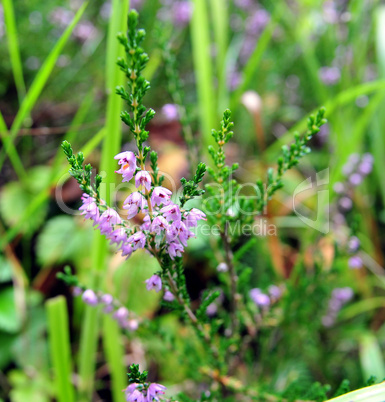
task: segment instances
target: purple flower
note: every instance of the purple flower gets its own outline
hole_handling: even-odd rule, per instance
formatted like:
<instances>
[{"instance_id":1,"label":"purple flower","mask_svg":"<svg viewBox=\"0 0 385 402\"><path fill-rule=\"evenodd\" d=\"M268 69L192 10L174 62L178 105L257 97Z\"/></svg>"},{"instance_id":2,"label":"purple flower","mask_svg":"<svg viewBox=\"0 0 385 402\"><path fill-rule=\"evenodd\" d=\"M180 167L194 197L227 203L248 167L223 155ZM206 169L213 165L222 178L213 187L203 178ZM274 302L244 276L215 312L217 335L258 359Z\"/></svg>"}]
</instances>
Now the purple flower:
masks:
<instances>
[{"instance_id":1,"label":"purple flower","mask_svg":"<svg viewBox=\"0 0 385 402\"><path fill-rule=\"evenodd\" d=\"M353 256L349 258L348 263L349 267L352 269L356 269L361 268L363 263L362 259L358 256Z\"/></svg>"},{"instance_id":2,"label":"purple flower","mask_svg":"<svg viewBox=\"0 0 385 402\"><path fill-rule=\"evenodd\" d=\"M140 232L137 232L131 236L129 238L127 242L132 244L133 251L134 251L139 248L144 248L146 243L146 238L143 232L139 231Z\"/></svg>"},{"instance_id":3,"label":"purple flower","mask_svg":"<svg viewBox=\"0 0 385 402\"><path fill-rule=\"evenodd\" d=\"M134 192L128 196L124 202L123 208L128 210L127 211L127 219L130 219L137 215L137 214L140 210L144 209L147 204L147 203L144 197L138 192Z\"/></svg>"},{"instance_id":4,"label":"purple flower","mask_svg":"<svg viewBox=\"0 0 385 402\"><path fill-rule=\"evenodd\" d=\"M143 219L143 224L142 222L141 229L144 230L149 230L150 228L151 223L151 219L149 215L147 213Z\"/></svg>"},{"instance_id":5,"label":"purple flower","mask_svg":"<svg viewBox=\"0 0 385 402\"><path fill-rule=\"evenodd\" d=\"M173 261L175 257L181 257L181 254L184 250L183 246L179 243L175 242L170 242L172 243L169 243L167 250L172 260L173 258Z\"/></svg>"},{"instance_id":6,"label":"purple flower","mask_svg":"<svg viewBox=\"0 0 385 402\"><path fill-rule=\"evenodd\" d=\"M158 401L159 399L157 396L165 393L166 387L160 384L155 383L151 383L147 390L147 402L152 402L153 400Z\"/></svg>"},{"instance_id":7,"label":"purple flower","mask_svg":"<svg viewBox=\"0 0 385 402\"><path fill-rule=\"evenodd\" d=\"M177 105L173 104L165 104L162 108L162 113L166 118L169 121L173 121L178 120L179 116L178 113L178 109Z\"/></svg>"},{"instance_id":8,"label":"purple flower","mask_svg":"<svg viewBox=\"0 0 385 402\"><path fill-rule=\"evenodd\" d=\"M228 270L228 266L225 262L221 262L217 267L218 268L216 268L218 272L227 272Z\"/></svg>"},{"instance_id":9,"label":"purple flower","mask_svg":"<svg viewBox=\"0 0 385 402\"><path fill-rule=\"evenodd\" d=\"M354 294L353 290L349 287L346 287L342 288L335 288L332 292L332 298L339 300L340 302L344 304L350 300L351 300Z\"/></svg>"},{"instance_id":10,"label":"purple flower","mask_svg":"<svg viewBox=\"0 0 385 402\"><path fill-rule=\"evenodd\" d=\"M120 307L119 309L115 311L115 312L112 316L112 318L116 320L118 323L120 327L125 328L127 324L127 320L129 316L129 312L127 308L123 307Z\"/></svg>"},{"instance_id":11,"label":"purple flower","mask_svg":"<svg viewBox=\"0 0 385 402\"><path fill-rule=\"evenodd\" d=\"M135 176L135 185L138 189L141 185L144 186L148 192L151 188L151 178L150 174L146 171L139 171Z\"/></svg>"},{"instance_id":12,"label":"purple flower","mask_svg":"<svg viewBox=\"0 0 385 402\"><path fill-rule=\"evenodd\" d=\"M83 302L91 306L96 306L98 303L98 298L94 291L90 289L86 289L88 290L85 290L82 296L82 298Z\"/></svg>"},{"instance_id":13,"label":"purple flower","mask_svg":"<svg viewBox=\"0 0 385 402\"><path fill-rule=\"evenodd\" d=\"M172 193L172 192L166 188L162 187L158 186L160 187L155 187L152 193L151 197L151 201L153 205L161 206L160 205L162 204L167 206L170 202L170 197Z\"/></svg>"},{"instance_id":14,"label":"purple flower","mask_svg":"<svg viewBox=\"0 0 385 402\"><path fill-rule=\"evenodd\" d=\"M134 250L131 243L123 243L120 249L122 252L122 256L128 258L129 258L132 253Z\"/></svg>"},{"instance_id":15,"label":"purple flower","mask_svg":"<svg viewBox=\"0 0 385 402\"><path fill-rule=\"evenodd\" d=\"M207 220L206 217L206 216L203 212L198 209L194 208L192 208L188 213L186 217L185 223L187 227L196 227L197 225L197 221L200 220Z\"/></svg>"},{"instance_id":16,"label":"purple flower","mask_svg":"<svg viewBox=\"0 0 385 402\"><path fill-rule=\"evenodd\" d=\"M121 227L116 229L113 232L108 235L109 240L110 238L110 243L119 245L122 241L126 241L127 240L127 236L126 232L124 228Z\"/></svg>"},{"instance_id":17,"label":"purple flower","mask_svg":"<svg viewBox=\"0 0 385 402\"><path fill-rule=\"evenodd\" d=\"M191 18L192 14L192 3L189 1L178 1L173 4L171 11L173 22L176 26L181 27L182 27L186 26L189 22Z\"/></svg>"},{"instance_id":18,"label":"purple flower","mask_svg":"<svg viewBox=\"0 0 385 402\"><path fill-rule=\"evenodd\" d=\"M271 297L276 300L280 298L282 294L282 291L280 287L275 285L270 285L268 288L268 292Z\"/></svg>"},{"instance_id":19,"label":"purple flower","mask_svg":"<svg viewBox=\"0 0 385 402\"><path fill-rule=\"evenodd\" d=\"M206 309L206 314L209 316L213 316L217 313L218 309L218 308L217 304L213 302L214 303L209 304Z\"/></svg>"},{"instance_id":20,"label":"purple flower","mask_svg":"<svg viewBox=\"0 0 385 402\"><path fill-rule=\"evenodd\" d=\"M132 393L128 394L126 394L126 401L131 402L147 402L147 401L145 397L140 391L136 389Z\"/></svg>"},{"instance_id":21,"label":"purple flower","mask_svg":"<svg viewBox=\"0 0 385 402\"><path fill-rule=\"evenodd\" d=\"M181 219L181 213L178 205L174 204L170 204L162 208L160 211L169 222L171 220L176 221L180 221Z\"/></svg>"},{"instance_id":22,"label":"purple flower","mask_svg":"<svg viewBox=\"0 0 385 402\"><path fill-rule=\"evenodd\" d=\"M79 286L74 286L72 290L72 294L75 298L76 297L81 295L83 291L82 288L78 287Z\"/></svg>"},{"instance_id":23,"label":"purple flower","mask_svg":"<svg viewBox=\"0 0 385 402\"><path fill-rule=\"evenodd\" d=\"M99 209L94 198L89 196L88 194L84 193L81 199L82 199L83 204L82 205L79 209L81 212L82 210L81 215L85 215L86 220L87 219L91 219L97 222L100 214Z\"/></svg>"},{"instance_id":24,"label":"purple flower","mask_svg":"<svg viewBox=\"0 0 385 402\"><path fill-rule=\"evenodd\" d=\"M163 299L169 302L173 302L171 301L175 300L175 296L168 290L166 290L165 295L164 293Z\"/></svg>"},{"instance_id":25,"label":"purple flower","mask_svg":"<svg viewBox=\"0 0 385 402\"><path fill-rule=\"evenodd\" d=\"M115 172L121 174L122 174L123 179L122 180L123 182L127 182L131 180L137 168L136 163L136 157L134 153L129 151L125 151L118 154L113 158L115 159L119 159L119 160L118 164L121 165L120 169Z\"/></svg>"},{"instance_id":26,"label":"purple flower","mask_svg":"<svg viewBox=\"0 0 385 402\"><path fill-rule=\"evenodd\" d=\"M362 176L358 173L354 173L349 177L349 181L352 186L358 186L362 181Z\"/></svg>"},{"instance_id":27,"label":"purple flower","mask_svg":"<svg viewBox=\"0 0 385 402\"><path fill-rule=\"evenodd\" d=\"M153 276L145 281L146 285L146 289L149 291L152 290L156 290L154 291L159 292L162 288L162 283L161 278L157 275L153 275Z\"/></svg>"},{"instance_id":28,"label":"purple flower","mask_svg":"<svg viewBox=\"0 0 385 402\"><path fill-rule=\"evenodd\" d=\"M356 253L360 246L360 241L356 236L352 236L348 241L348 252L350 253Z\"/></svg>"},{"instance_id":29,"label":"purple flower","mask_svg":"<svg viewBox=\"0 0 385 402\"><path fill-rule=\"evenodd\" d=\"M108 208L100 217L98 222L99 226L99 228L102 234L109 235L112 233L113 229L113 225L121 224L123 222L118 214L114 209Z\"/></svg>"},{"instance_id":30,"label":"purple flower","mask_svg":"<svg viewBox=\"0 0 385 402\"><path fill-rule=\"evenodd\" d=\"M261 34L268 23L270 19L270 15L266 10L262 9L259 9L254 12L254 14L247 19L247 23L246 30L248 34L254 36L258 36Z\"/></svg>"},{"instance_id":31,"label":"purple flower","mask_svg":"<svg viewBox=\"0 0 385 402\"><path fill-rule=\"evenodd\" d=\"M333 191L334 189L335 193L340 194L344 193L345 189L344 184L340 182L336 182L333 187Z\"/></svg>"},{"instance_id":32,"label":"purple flower","mask_svg":"<svg viewBox=\"0 0 385 402\"><path fill-rule=\"evenodd\" d=\"M346 195L339 200L339 204L340 208L341 208L346 211L350 210L352 208L353 204L352 200L348 197Z\"/></svg>"},{"instance_id":33,"label":"purple flower","mask_svg":"<svg viewBox=\"0 0 385 402\"><path fill-rule=\"evenodd\" d=\"M167 230L169 227L169 225L166 219L162 216L159 216L155 217L151 225L151 231L154 232L159 235L163 231Z\"/></svg>"},{"instance_id":34,"label":"purple flower","mask_svg":"<svg viewBox=\"0 0 385 402\"><path fill-rule=\"evenodd\" d=\"M262 293L260 289L256 288L255 288L251 290L250 291L250 296L251 298L257 306L261 307L265 307L270 305L270 298L266 294Z\"/></svg>"},{"instance_id":35,"label":"purple flower","mask_svg":"<svg viewBox=\"0 0 385 402\"><path fill-rule=\"evenodd\" d=\"M103 294L101 298L100 299L101 303L105 305L104 310L103 308L104 313L108 313L112 312L113 308L113 299L112 295L108 294Z\"/></svg>"},{"instance_id":36,"label":"purple flower","mask_svg":"<svg viewBox=\"0 0 385 402\"><path fill-rule=\"evenodd\" d=\"M340 71L337 67L321 67L319 71L319 76L322 82L326 85L330 86L335 84L339 81L341 76Z\"/></svg>"}]
</instances>

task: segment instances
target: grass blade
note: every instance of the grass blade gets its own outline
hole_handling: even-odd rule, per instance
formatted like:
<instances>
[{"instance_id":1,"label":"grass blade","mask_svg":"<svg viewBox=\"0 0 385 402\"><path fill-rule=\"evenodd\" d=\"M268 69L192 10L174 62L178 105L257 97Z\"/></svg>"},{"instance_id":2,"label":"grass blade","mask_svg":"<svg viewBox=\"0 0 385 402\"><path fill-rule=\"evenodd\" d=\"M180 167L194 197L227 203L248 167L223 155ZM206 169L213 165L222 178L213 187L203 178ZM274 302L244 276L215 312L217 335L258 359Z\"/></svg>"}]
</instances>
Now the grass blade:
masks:
<instances>
[{"instance_id":1,"label":"grass blade","mask_svg":"<svg viewBox=\"0 0 385 402\"><path fill-rule=\"evenodd\" d=\"M71 352L70 345L69 326L66 301L63 296L59 296L47 301L46 305L48 317L48 324L50 353L54 370L54 377L56 393L56 400L60 402L75 402L75 395L74 388L71 382L72 367L71 366Z\"/></svg>"},{"instance_id":2,"label":"grass blade","mask_svg":"<svg viewBox=\"0 0 385 402\"><path fill-rule=\"evenodd\" d=\"M20 54L16 24L13 5L12 0L3 0L4 18L6 27L8 47L10 55L12 70L17 90L19 102L21 104L25 96L26 90L23 74L21 59Z\"/></svg>"},{"instance_id":3,"label":"grass blade","mask_svg":"<svg viewBox=\"0 0 385 402\"><path fill-rule=\"evenodd\" d=\"M374 385L354 391L344 395L329 400L326 402L353 402L351 401L358 402L384 402L385 388L385 382Z\"/></svg>"},{"instance_id":4,"label":"grass blade","mask_svg":"<svg viewBox=\"0 0 385 402\"><path fill-rule=\"evenodd\" d=\"M82 4L71 23L60 38L44 62L37 74L27 94L22 103L9 132L9 136L2 138L5 146L4 149L0 155L0 170L4 162L6 155L8 155L10 149L24 121L35 105L52 71L55 66L56 62L76 25L80 20L88 4L87 1Z\"/></svg>"},{"instance_id":5,"label":"grass blade","mask_svg":"<svg viewBox=\"0 0 385 402\"><path fill-rule=\"evenodd\" d=\"M208 145L213 144L213 139L211 135L211 130L216 127L217 116L216 99L213 84L212 64L210 50L210 38L209 29L207 8L205 0L194 0L194 9L191 21L191 36L194 68L196 80L198 96L198 105L200 120L201 136L203 143L203 149L207 149Z\"/></svg>"}]
</instances>

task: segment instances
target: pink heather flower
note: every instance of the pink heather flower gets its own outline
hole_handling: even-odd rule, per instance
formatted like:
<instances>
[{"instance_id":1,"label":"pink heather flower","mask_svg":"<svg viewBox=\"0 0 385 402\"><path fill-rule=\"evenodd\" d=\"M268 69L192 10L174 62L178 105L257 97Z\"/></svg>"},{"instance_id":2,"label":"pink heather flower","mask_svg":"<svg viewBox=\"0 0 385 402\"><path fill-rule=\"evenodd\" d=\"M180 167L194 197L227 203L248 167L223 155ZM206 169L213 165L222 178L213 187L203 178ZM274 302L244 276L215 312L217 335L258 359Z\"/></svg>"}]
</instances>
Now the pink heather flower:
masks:
<instances>
[{"instance_id":1,"label":"pink heather flower","mask_svg":"<svg viewBox=\"0 0 385 402\"><path fill-rule=\"evenodd\" d=\"M126 401L131 402L147 402L145 397L140 391L136 389L132 393L128 394L126 392Z\"/></svg>"},{"instance_id":2,"label":"pink heather flower","mask_svg":"<svg viewBox=\"0 0 385 402\"><path fill-rule=\"evenodd\" d=\"M213 302L214 303L209 304L206 309L206 314L209 316L213 316L217 313L218 309L218 308L217 304Z\"/></svg>"},{"instance_id":3,"label":"pink heather flower","mask_svg":"<svg viewBox=\"0 0 385 402\"><path fill-rule=\"evenodd\" d=\"M82 296L82 298L83 302L91 306L96 306L98 303L98 298L94 291L90 289L86 289L88 290L85 290Z\"/></svg>"},{"instance_id":4,"label":"pink heather flower","mask_svg":"<svg viewBox=\"0 0 385 402\"><path fill-rule=\"evenodd\" d=\"M104 303L104 310L103 308L104 313L111 313L114 307L113 306L113 299L112 295L108 294L103 294L100 300L103 305Z\"/></svg>"},{"instance_id":5,"label":"pink heather flower","mask_svg":"<svg viewBox=\"0 0 385 402\"><path fill-rule=\"evenodd\" d=\"M141 230L149 230L150 228L151 223L151 219L149 215L148 214L143 218L143 222L141 226Z\"/></svg>"},{"instance_id":6,"label":"pink heather flower","mask_svg":"<svg viewBox=\"0 0 385 402\"><path fill-rule=\"evenodd\" d=\"M348 263L349 267L352 269L356 269L361 268L363 263L362 259L358 256L353 256L349 258Z\"/></svg>"},{"instance_id":7,"label":"pink heather flower","mask_svg":"<svg viewBox=\"0 0 385 402\"><path fill-rule=\"evenodd\" d=\"M166 188L162 187L158 186L160 187L155 187L152 193L151 197L151 201L153 205L155 205L160 206L161 204L166 205L170 204L170 199L172 192Z\"/></svg>"},{"instance_id":8,"label":"pink heather flower","mask_svg":"<svg viewBox=\"0 0 385 402\"><path fill-rule=\"evenodd\" d=\"M138 189L142 184L148 191L151 189L151 178L150 174L146 171L139 171L135 176L135 185Z\"/></svg>"},{"instance_id":9,"label":"pink heather flower","mask_svg":"<svg viewBox=\"0 0 385 402\"><path fill-rule=\"evenodd\" d=\"M168 248L167 250L172 260L173 259L176 257L181 257L181 253L184 251L184 247L179 243L175 242L171 242L168 246Z\"/></svg>"},{"instance_id":10,"label":"pink heather flower","mask_svg":"<svg viewBox=\"0 0 385 402\"><path fill-rule=\"evenodd\" d=\"M216 268L218 272L227 272L228 270L228 266L225 262L221 262L217 267L218 268Z\"/></svg>"},{"instance_id":11,"label":"pink heather flower","mask_svg":"<svg viewBox=\"0 0 385 402\"><path fill-rule=\"evenodd\" d=\"M81 215L85 215L85 218L94 220L96 222L98 221L100 212L94 198L89 196L88 194L84 193L81 199L82 199L83 204L79 209L81 212L82 210Z\"/></svg>"},{"instance_id":12,"label":"pink heather flower","mask_svg":"<svg viewBox=\"0 0 385 402\"><path fill-rule=\"evenodd\" d=\"M122 175L123 179L122 180L123 182L127 182L131 180L137 168L136 163L136 157L134 153L129 151L125 151L127 152L122 152L118 154L113 158L115 159L119 159L119 160L118 164L121 165L120 169L115 172Z\"/></svg>"},{"instance_id":13,"label":"pink heather flower","mask_svg":"<svg viewBox=\"0 0 385 402\"><path fill-rule=\"evenodd\" d=\"M134 319L131 319L126 321L125 329L129 330L130 331L136 331L138 329L139 325L138 321Z\"/></svg>"},{"instance_id":14,"label":"pink heather flower","mask_svg":"<svg viewBox=\"0 0 385 402\"><path fill-rule=\"evenodd\" d=\"M128 242L132 244L133 251L134 251L139 248L144 248L146 243L146 238L143 232L139 231L129 237Z\"/></svg>"},{"instance_id":15,"label":"pink heather flower","mask_svg":"<svg viewBox=\"0 0 385 402\"><path fill-rule=\"evenodd\" d=\"M151 383L147 390L147 402L152 402L153 400L158 401L159 401L159 398L157 396L157 395L164 394L166 389L166 387L160 384L155 383Z\"/></svg>"},{"instance_id":16,"label":"pink heather flower","mask_svg":"<svg viewBox=\"0 0 385 402\"><path fill-rule=\"evenodd\" d=\"M191 18L192 14L192 3L189 1L177 1L179 2L174 2L171 11L173 21L175 25L179 27L183 27L187 25L189 22Z\"/></svg>"},{"instance_id":17,"label":"pink heather flower","mask_svg":"<svg viewBox=\"0 0 385 402\"><path fill-rule=\"evenodd\" d=\"M134 250L131 243L123 243L120 249L122 252L122 256L128 258L129 258Z\"/></svg>"},{"instance_id":18,"label":"pink heather flower","mask_svg":"<svg viewBox=\"0 0 385 402\"><path fill-rule=\"evenodd\" d=\"M151 231L154 232L159 235L163 231L168 229L169 225L166 219L162 216L158 216L156 217L155 217L151 225Z\"/></svg>"},{"instance_id":19,"label":"pink heather flower","mask_svg":"<svg viewBox=\"0 0 385 402\"><path fill-rule=\"evenodd\" d=\"M262 293L260 289L256 288L255 288L250 291L250 296L251 298L257 306L264 307L269 306L270 304L270 299L266 294Z\"/></svg>"},{"instance_id":20,"label":"pink heather flower","mask_svg":"<svg viewBox=\"0 0 385 402\"><path fill-rule=\"evenodd\" d=\"M75 287L74 286L72 290L72 294L75 298L76 297L81 295L83 291L82 288L81 288L77 286L76 286Z\"/></svg>"},{"instance_id":21,"label":"pink heather flower","mask_svg":"<svg viewBox=\"0 0 385 402\"><path fill-rule=\"evenodd\" d=\"M186 217L185 223L187 227L196 227L197 225L197 221L200 220L207 220L206 217L206 216L203 212L198 209L194 208L192 208L188 213Z\"/></svg>"},{"instance_id":22,"label":"pink heather flower","mask_svg":"<svg viewBox=\"0 0 385 402\"><path fill-rule=\"evenodd\" d=\"M121 227L116 229L113 232L108 235L109 240L110 238L110 243L119 245L121 242L127 240L127 235L124 228Z\"/></svg>"},{"instance_id":23,"label":"pink heather flower","mask_svg":"<svg viewBox=\"0 0 385 402\"><path fill-rule=\"evenodd\" d=\"M124 307L120 307L113 315L112 317L118 322L120 326L124 327L124 325L125 325L129 315L129 311Z\"/></svg>"},{"instance_id":24,"label":"pink heather flower","mask_svg":"<svg viewBox=\"0 0 385 402\"><path fill-rule=\"evenodd\" d=\"M147 204L147 203L144 197L138 192L134 192L128 196L124 202L123 208L128 210L127 211L127 219L130 219L137 215L137 214L140 210L144 209Z\"/></svg>"},{"instance_id":25,"label":"pink heather flower","mask_svg":"<svg viewBox=\"0 0 385 402\"><path fill-rule=\"evenodd\" d=\"M177 222L173 222L172 226L174 227L176 232L179 237L180 242L185 246L187 246L187 241L190 237L194 237L195 235L193 232L189 231L185 224L181 221L175 221Z\"/></svg>"},{"instance_id":26,"label":"pink heather flower","mask_svg":"<svg viewBox=\"0 0 385 402\"><path fill-rule=\"evenodd\" d=\"M164 295L163 299L166 301L171 302L175 299L174 295L168 290L167 290Z\"/></svg>"},{"instance_id":27,"label":"pink heather flower","mask_svg":"<svg viewBox=\"0 0 385 402\"><path fill-rule=\"evenodd\" d=\"M121 224L123 222L118 214L114 209L108 208L100 217L98 222L99 226L99 228L102 234L109 235L113 232L113 225Z\"/></svg>"},{"instance_id":28,"label":"pink heather flower","mask_svg":"<svg viewBox=\"0 0 385 402\"><path fill-rule=\"evenodd\" d=\"M178 120L179 116L178 113L178 109L177 105L173 104L166 104L162 107L161 111L162 113L168 121L173 121Z\"/></svg>"},{"instance_id":29,"label":"pink heather flower","mask_svg":"<svg viewBox=\"0 0 385 402\"><path fill-rule=\"evenodd\" d=\"M153 275L153 276L145 281L146 285L146 289L149 291L152 290L156 290L154 291L159 292L162 288L162 283L161 278L157 275Z\"/></svg>"},{"instance_id":30,"label":"pink heather flower","mask_svg":"<svg viewBox=\"0 0 385 402\"><path fill-rule=\"evenodd\" d=\"M174 204L170 204L170 205L163 207L160 211L169 222L171 220L176 221L180 221L181 219L181 213L178 205Z\"/></svg>"}]
</instances>

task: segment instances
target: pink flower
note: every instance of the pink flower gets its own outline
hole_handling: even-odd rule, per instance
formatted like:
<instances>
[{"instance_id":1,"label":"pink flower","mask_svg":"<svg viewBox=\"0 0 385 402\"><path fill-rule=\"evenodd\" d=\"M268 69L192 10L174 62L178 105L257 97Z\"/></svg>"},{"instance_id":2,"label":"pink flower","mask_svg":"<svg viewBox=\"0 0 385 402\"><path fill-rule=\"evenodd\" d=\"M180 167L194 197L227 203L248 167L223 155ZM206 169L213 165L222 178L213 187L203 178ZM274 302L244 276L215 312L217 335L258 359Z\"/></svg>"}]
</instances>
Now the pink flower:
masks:
<instances>
[{"instance_id":1,"label":"pink flower","mask_svg":"<svg viewBox=\"0 0 385 402\"><path fill-rule=\"evenodd\" d=\"M156 396L162 394L164 394L165 393L166 387L160 384L155 383L151 383L147 390L147 402L152 402L153 400L157 401L160 399Z\"/></svg>"},{"instance_id":2,"label":"pink flower","mask_svg":"<svg viewBox=\"0 0 385 402\"><path fill-rule=\"evenodd\" d=\"M98 222L99 224L99 228L102 234L109 235L112 233L113 229L113 225L121 224L122 222L121 218L120 217L116 211L110 208L108 208L100 217Z\"/></svg>"},{"instance_id":3,"label":"pink flower","mask_svg":"<svg viewBox=\"0 0 385 402\"><path fill-rule=\"evenodd\" d=\"M135 176L135 185L138 189L142 184L148 191L151 189L151 178L150 174L146 171L139 171Z\"/></svg>"},{"instance_id":4,"label":"pink flower","mask_svg":"<svg viewBox=\"0 0 385 402\"><path fill-rule=\"evenodd\" d=\"M120 249L122 252L122 256L127 258L128 259L132 253L134 251L131 243L123 243Z\"/></svg>"},{"instance_id":5,"label":"pink flower","mask_svg":"<svg viewBox=\"0 0 385 402\"><path fill-rule=\"evenodd\" d=\"M181 219L181 213L178 205L174 204L170 204L170 205L163 207L160 211L168 221L171 220L176 221L180 221Z\"/></svg>"},{"instance_id":6,"label":"pink flower","mask_svg":"<svg viewBox=\"0 0 385 402\"><path fill-rule=\"evenodd\" d=\"M143 218L143 222L141 226L141 230L149 230L150 228L151 223L151 219L149 215L148 214Z\"/></svg>"},{"instance_id":7,"label":"pink flower","mask_svg":"<svg viewBox=\"0 0 385 402\"><path fill-rule=\"evenodd\" d=\"M185 223L187 227L193 227L197 226L197 221L200 220L207 220L206 217L206 216L203 212L198 209L194 208L192 208L188 213L186 217Z\"/></svg>"},{"instance_id":8,"label":"pink flower","mask_svg":"<svg viewBox=\"0 0 385 402\"><path fill-rule=\"evenodd\" d=\"M255 289L250 290L250 296L251 298L257 306L261 307L265 307L270 305L271 302L269 296L261 292L262 291L258 288L253 288Z\"/></svg>"},{"instance_id":9,"label":"pink flower","mask_svg":"<svg viewBox=\"0 0 385 402\"><path fill-rule=\"evenodd\" d=\"M132 247L133 251L134 251L139 248L144 248L146 243L146 238L143 232L139 231L129 237L128 242L132 244Z\"/></svg>"},{"instance_id":10,"label":"pink flower","mask_svg":"<svg viewBox=\"0 0 385 402\"><path fill-rule=\"evenodd\" d=\"M146 285L146 289L149 291L152 290L156 290L154 291L159 292L162 288L162 283L161 278L157 275L153 275L153 276L145 281Z\"/></svg>"},{"instance_id":11,"label":"pink flower","mask_svg":"<svg viewBox=\"0 0 385 402\"><path fill-rule=\"evenodd\" d=\"M81 212L82 210L81 215L85 215L86 220L87 219L91 219L95 221L95 223L98 221L100 212L94 198L89 196L88 194L84 193L81 199L82 199L83 204L79 209Z\"/></svg>"},{"instance_id":12,"label":"pink flower","mask_svg":"<svg viewBox=\"0 0 385 402\"><path fill-rule=\"evenodd\" d=\"M168 246L168 252L172 260L173 259L176 257L181 257L181 254L184 250L183 246L179 243L175 242L171 242Z\"/></svg>"},{"instance_id":13,"label":"pink flower","mask_svg":"<svg viewBox=\"0 0 385 402\"><path fill-rule=\"evenodd\" d=\"M136 157L134 153L133 152L125 151L127 152L122 152L115 156L114 159L119 159L119 160L118 164L121 165L120 169L115 172L121 174L122 174L123 179L122 180L123 182L127 182L131 180L137 168L136 163Z\"/></svg>"},{"instance_id":14,"label":"pink flower","mask_svg":"<svg viewBox=\"0 0 385 402\"><path fill-rule=\"evenodd\" d=\"M128 196L124 202L123 208L128 210L127 211L127 219L131 219L132 218L141 210L147 205L147 203L144 197L138 192L134 192Z\"/></svg>"},{"instance_id":15,"label":"pink flower","mask_svg":"<svg viewBox=\"0 0 385 402\"><path fill-rule=\"evenodd\" d=\"M187 240L191 237L195 237L195 235L193 232L189 231L185 224L181 221L175 221L177 222L173 222L172 226L174 227L176 232L179 237L180 242L185 246L187 246Z\"/></svg>"},{"instance_id":16,"label":"pink flower","mask_svg":"<svg viewBox=\"0 0 385 402\"><path fill-rule=\"evenodd\" d=\"M147 402L145 397L144 396L139 390L135 389L132 393L126 393L126 401L131 402Z\"/></svg>"},{"instance_id":17,"label":"pink flower","mask_svg":"<svg viewBox=\"0 0 385 402\"><path fill-rule=\"evenodd\" d=\"M164 295L163 299L167 301L172 302L175 298L173 294L168 290L167 290Z\"/></svg>"},{"instance_id":18,"label":"pink flower","mask_svg":"<svg viewBox=\"0 0 385 402\"><path fill-rule=\"evenodd\" d=\"M98 303L98 298L94 291L90 289L86 289L88 290L85 290L82 296L82 298L83 302L91 306L96 306Z\"/></svg>"},{"instance_id":19,"label":"pink flower","mask_svg":"<svg viewBox=\"0 0 385 402\"><path fill-rule=\"evenodd\" d=\"M155 187L151 196L151 201L153 205L157 205L159 206L162 204L167 206L170 202L170 197L172 193L171 191L166 188L162 187Z\"/></svg>"},{"instance_id":20,"label":"pink flower","mask_svg":"<svg viewBox=\"0 0 385 402\"><path fill-rule=\"evenodd\" d=\"M166 230L169 226L169 225L166 219L162 216L157 216L153 221L151 225L151 231L154 232L159 235L162 231Z\"/></svg>"},{"instance_id":21,"label":"pink flower","mask_svg":"<svg viewBox=\"0 0 385 402\"><path fill-rule=\"evenodd\" d=\"M123 241L127 240L127 236L124 228L120 227L116 229L111 233L108 236L109 239L111 244L116 244L118 245Z\"/></svg>"}]
</instances>

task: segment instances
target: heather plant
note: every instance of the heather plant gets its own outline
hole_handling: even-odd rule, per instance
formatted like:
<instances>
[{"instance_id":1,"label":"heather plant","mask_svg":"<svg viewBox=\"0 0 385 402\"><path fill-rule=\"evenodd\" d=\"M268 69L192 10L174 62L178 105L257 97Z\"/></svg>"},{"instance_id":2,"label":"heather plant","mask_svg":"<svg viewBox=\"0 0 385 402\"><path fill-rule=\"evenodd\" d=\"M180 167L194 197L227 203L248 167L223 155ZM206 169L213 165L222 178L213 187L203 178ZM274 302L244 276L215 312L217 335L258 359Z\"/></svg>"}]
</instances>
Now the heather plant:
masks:
<instances>
[{"instance_id":1,"label":"heather plant","mask_svg":"<svg viewBox=\"0 0 385 402\"><path fill-rule=\"evenodd\" d=\"M308 129L303 137L296 133L292 145L283 147L277 162L277 169L268 168L266 181L258 180L254 185L255 195L242 194L242 185L234 176L239 164L226 165L225 146L233 136L230 110L225 110L219 130L211 130L215 146L209 146L208 152L212 160L208 167L203 163L198 164L191 180L181 178L181 188L176 195L163 185L164 177L157 166L158 154L146 144L150 132L145 128L156 112L145 107L142 101L151 84L141 75L149 58L140 46L145 36L144 30L137 29L138 15L133 10L129 14L127 37L121 34L117 36L126 53L126 59L120 58L117 63L128 79L127 89L122 86L116 87L116 92L127 104L129 110L121 112L121 119L128 127L136 143L137 151L122 151L115 156L122 182L134 181L136 189L123 201L123 217L100 197L101 175L91 178L92 166L84 163L84 157L81 152L74 154L70 144L64 141L62 147L70 165L70 173L78 182L83 193L80 213L94 225L127 260L136 250L144 249L157 260L159 269L141 285L149 291L163 292L163 307L179 314L185 324L192 327L201 344L195 347L198 355L189 374L196 380L207 384L200 400L281 400L279 396L251 385L244 376L239 377L241 364L250 365L249 356L257 334L268 330L270 320L278 313L281 300L285 294L285 285L271 284L265 288L252 288L250 281L252 272L242 258L256 239L251 234L255 219L265 213L268 202L283 185L282 178L286 171L297 165L300 159L310 152L309 142L326 121L323 108L308 119ZM206 289L202 295L200 305L194 306L188 291L183 255L189 239L200 235L205 220L212 233L211 242L220 285ZM84 303L94 307L101 305L104 313L110 315L124 330L135 331L148 325L142 317L137 317L109 294L83 286L69 269L58 276L72 287L74 296L81 296ZM163 400L166 388L161 384L147 382L147 373L141 374L137 365L133 365L129 374L129 384L125 391L126 401L146 401ZM326 326L332 325L340 308L352 298L353 291L346 287L334 289L322 322ZM308 393L308 398L323 398L328 388L314 385ZM180 88L175 82L175 73L171 61L168 65L171 72L169 76L175 83L171 87L175 96ZM200 200L200 208L189 206L194 199ZM201 186L206 170L210 178L205 185ZM180 394L180 400L190 400L186 394ZM239 249L240 242L245 239L246 243Z\"/></svg>"},{"instance_id":2,"label":"heather plant","mask_svg":"<svg viewBox=\"0 0 385 402\"><path fill-rule=\"evenodd\" d=\"M4 145L0 157L2 187L0 193L0 302L0 399L78 402L94 400L164 401L323 401L336 396L336 402L351 400L375 402L383 400L385 374L381 350L384 340L382 243L384 190L383 173L383 106L384 36L376 2L328 1L321 5L311 1L277 2L246 0L227 2L219 0L147 0L85 2L74 17L78 1L64 7L56 1L41 5L35 0L21 7L9 0L0 4L1 72L5 74L0 87L8 102L1 102L0 133ZM310 190L317 194L317 202L299 193L300 210L325 213L330 205L330 231L319 232L294 209L295 188L301 177L315 176L328 166L331 182ZM137 27L137 14L129 13L128 35L115 33L126 29L128 7L141 9L141 24L149 28L149 36ZM63 149L77 184L67 176L68 166L57 142L64 132ZM70 126L65 110L79 108ZM177 186L169 179L185 175ZM52 51L43 64L40 55ZM369 387L341 397L360 386Z\"/></svg>"}]
</instances>

